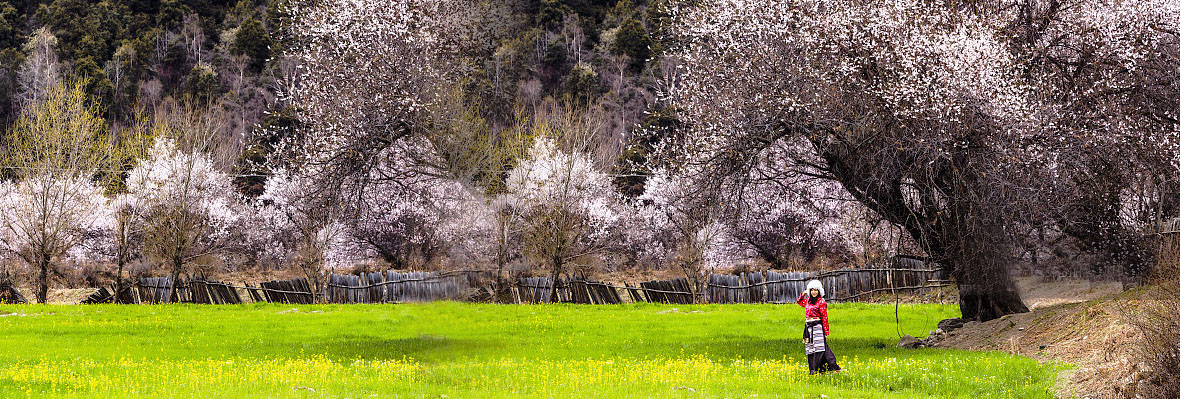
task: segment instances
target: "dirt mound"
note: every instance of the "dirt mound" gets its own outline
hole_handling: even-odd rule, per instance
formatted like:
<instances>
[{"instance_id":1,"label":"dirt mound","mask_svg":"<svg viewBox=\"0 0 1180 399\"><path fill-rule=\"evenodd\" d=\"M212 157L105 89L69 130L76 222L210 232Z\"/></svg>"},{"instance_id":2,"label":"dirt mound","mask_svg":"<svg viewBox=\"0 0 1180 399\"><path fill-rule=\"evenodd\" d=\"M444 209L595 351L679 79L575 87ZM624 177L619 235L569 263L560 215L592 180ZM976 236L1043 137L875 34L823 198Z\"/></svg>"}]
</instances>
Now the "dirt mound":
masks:
<instances>
[{"instance_id":1,"label":"dirt mound","mask_svg":"<svg viewBox=\"0 0 1180 399\"><path fill-rule=\"evenodd\" d=\"M1113 297L1124 291L1124 285L1118 281L1092 281L1080 279L1046 279L1035 277L1017 278L1017 288L1025 304L1031 309L1060 304L1081 302Z\"/></svg>"},{"instance_id":2,"label":"dirt mound","mask_svg":"<svg viewBox=\"0 0 1180 399\"><path fill-rule=\"evenodd\" d=\"M67 288L50 288L48 292L47 302L51 304L78 304L89 295L94 293L95 289L91 288L65 289ZM27 301L31 303L36 301L35 293L36 293L35 287L20 287L19 291L23 293L29 293L30 295L26 297Z\"/></svg>"},{"instance_id":3,"label":"dirt mound","mask_svg":"<svg viewBox=\"0 0 1180 399\"><path fill-rule=\"evenodd\" d=\"M984 323L970 322L945 334L933 334L926 342L928 346L974 350L998 350L1031 357L1045 362L1061 361L1076 365L1076 369L1068 370L1059 375L1058 392L1061 397L1102 398L1126 397L1128 391L1135 391L1135 385L1144 382L1140 375L1143 365L1134 359L1133 347L1142 335L1126 322L1126 316L1121 309L1137 306L1136 301L1143 301L1132 292L1083 302L1065 303L1070 299L1065 295L1044 297L1046 302L1038 302L1036 297L1026 300L1032 310L1027 313L1010 315ZM1078 288L1066 286L1049 290L1059 293ZM1046 304L1052 298L1060 299L1056 303ZM1079 292L1066 292L1071 296Z\"/></svg>"}]
</instances>

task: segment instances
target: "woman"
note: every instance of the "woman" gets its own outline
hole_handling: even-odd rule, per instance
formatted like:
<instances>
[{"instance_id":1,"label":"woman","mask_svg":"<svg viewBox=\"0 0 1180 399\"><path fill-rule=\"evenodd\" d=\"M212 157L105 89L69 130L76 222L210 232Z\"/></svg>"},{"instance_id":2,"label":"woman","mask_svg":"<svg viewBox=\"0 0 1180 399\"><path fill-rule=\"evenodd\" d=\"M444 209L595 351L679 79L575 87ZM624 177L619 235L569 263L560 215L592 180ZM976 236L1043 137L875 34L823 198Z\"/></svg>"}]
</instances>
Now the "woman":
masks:
<instances>
[{"instance_id":1,"label":"woman","mask_svg":"<svg viewBox=\"0 0 1180 399\"><path fill-rule=\"evenodd\" d=\"M809 364L810 374L820 373L840 370L835 357L826 340L829 333L826 303L823 298L824 290L820 281L812 280L807 285L807 290L798 297L797 303L805 309L805 315L804 342Z\"/></svg>"}]
</instances>

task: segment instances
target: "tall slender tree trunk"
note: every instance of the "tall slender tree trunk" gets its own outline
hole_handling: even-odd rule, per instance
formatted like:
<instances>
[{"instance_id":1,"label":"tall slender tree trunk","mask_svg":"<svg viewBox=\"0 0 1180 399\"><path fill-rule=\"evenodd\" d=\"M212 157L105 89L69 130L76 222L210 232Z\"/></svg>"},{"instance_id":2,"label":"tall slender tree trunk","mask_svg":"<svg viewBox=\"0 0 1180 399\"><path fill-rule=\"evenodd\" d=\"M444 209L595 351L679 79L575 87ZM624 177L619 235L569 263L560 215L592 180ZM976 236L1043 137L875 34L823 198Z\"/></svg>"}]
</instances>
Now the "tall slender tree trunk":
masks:
<instances>
[{"instance_id":1,"label":"tall slender tree trunk","mask_svg":"<svg viewBox=\"0 0 1180 399\"><path fill-rule=\"evenodd\" d=\"M563 260L560 255L553 258L553 268L550 280L551 284L551 289L549 301L551 303L556 303L560 300L558 293L558 278L563 268Z\"/></svg>"},{"instance_id":2,"label":"tall slender tree trunk","mask_svg":"<svg viewBox=\"0 0 1180 399\"><path fill-rule=\"evenodd\" d=\"M122 300L123 286L124 288L122 276L126 261L124 256L121 251L117 258L117 271L116 278L114 299L114 303L123 303Z\"/></svg>"},{"instance_id":3,"label":"tall slender tree trunk","mask_svg":"<svg viewBox=\"0 0 1180 399\"><path fill-rule=\"evenodd\" d=\"M48 280L49 258L46 256L42 256L38 261L40 268L40 278L37 296L38 302L43 304L47 302L48 286Z\"/></svg>"},{"instance_id":4,"label":"tall slender tree trunk","mask_svg":"<svg viewBox=\"0 0 1180 399\"><path fill-rule=\"evenodd\" d=\"M180 301L179 292L179 280L181 269L183 265L183 261L178 257L174 257L172 268L170 302L177 303Z\"/></svg>"},{"instance_id":5,"label":"tall slender tree trunk","mask_svg":"<svg viewBox=\"0 0 1180 399\"><path fill-rule=\"evenodd\" d=\"M495 275L495 281L493 297L493 301L503 303L511 303L512 301L509 297L510 290L508 280L503 274L507 260L505 246L502 242L498 244L496 262L497 269Z\"/></svg>"}]
</instances>

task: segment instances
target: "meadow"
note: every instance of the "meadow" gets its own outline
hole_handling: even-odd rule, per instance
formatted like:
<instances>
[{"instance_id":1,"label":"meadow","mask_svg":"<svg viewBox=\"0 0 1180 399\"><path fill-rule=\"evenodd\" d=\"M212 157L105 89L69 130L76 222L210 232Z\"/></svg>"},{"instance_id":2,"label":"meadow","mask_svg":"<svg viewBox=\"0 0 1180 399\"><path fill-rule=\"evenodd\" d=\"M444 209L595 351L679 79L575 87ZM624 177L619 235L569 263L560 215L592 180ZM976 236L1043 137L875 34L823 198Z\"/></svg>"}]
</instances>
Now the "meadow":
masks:
<instances>
[{"instance_id":1,"label":"meadow","mask_svg":"<svg viewBox=\"0 0 1180 399\"><path fill-rule=\"evenodd\" d=\"M893 306L851 303L831 305L831 344L845 372L809 377L801 342L802 311L796 305L505 305L441 302L425 304L367 305L293 305L271 304L225 305L0 305L0 398L65 398L215 397L236 398L560 398L581 397L738 398L1051 398L1058 365L1043 365L1031 359L997 352L971 352L936 349L905 350L896 347L898 332L922 337L941 319L957 315L957 307L944 305L901 305L899 325L895 324Z\"/></svg>"}]
</instances>

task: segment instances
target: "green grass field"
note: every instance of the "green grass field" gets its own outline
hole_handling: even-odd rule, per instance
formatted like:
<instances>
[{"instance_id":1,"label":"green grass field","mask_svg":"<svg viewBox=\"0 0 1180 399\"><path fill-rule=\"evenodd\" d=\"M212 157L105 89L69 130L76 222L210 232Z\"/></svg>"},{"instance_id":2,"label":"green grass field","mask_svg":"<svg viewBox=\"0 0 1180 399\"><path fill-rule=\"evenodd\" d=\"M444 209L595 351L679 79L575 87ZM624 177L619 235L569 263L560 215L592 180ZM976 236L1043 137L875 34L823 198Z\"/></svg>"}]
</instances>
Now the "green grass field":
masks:
<instances>
[{"instance_id":1,"label":"green grass field","mask_svg":"<svg viewBox=\"0 0 1180 399\"><path fill-rule=\"evenodd\" d=\"M508 305L433 303L416 305L142 305L136 306L0 305L0 397L120 397L431 398L516 397L823 398L1051 398L1057 367L1006 354L928 349L897 350L893 306L839 303L831 306L831 345L846 372L809 377L801 343L802 309L793 305ZM923 337L942 318L955 316L957 307L941 305L909 305L901 307L901 332Z\"/></svg>"}]
</instances>

